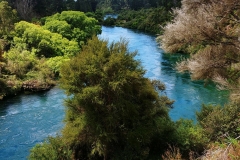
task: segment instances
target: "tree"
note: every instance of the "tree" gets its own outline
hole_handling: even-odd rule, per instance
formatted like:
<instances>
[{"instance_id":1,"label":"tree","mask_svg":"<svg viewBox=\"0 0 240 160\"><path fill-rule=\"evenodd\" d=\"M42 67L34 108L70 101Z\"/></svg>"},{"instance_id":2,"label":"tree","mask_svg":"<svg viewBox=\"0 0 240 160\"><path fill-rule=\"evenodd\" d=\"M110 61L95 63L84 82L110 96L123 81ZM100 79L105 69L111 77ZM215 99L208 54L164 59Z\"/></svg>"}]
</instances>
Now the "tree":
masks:
<instances>
[{"instance_id":1,"label":"tree","mask_svg":"<svg viewBox=\"0 0 240 160\"><path fill-rule=\"evenodd\" d=\"M229 137L236 138L239 136L240 132L239 127L240 129L240 109L239 104L235 103L237 104L228 104L223 107L221 106L207 105L203 105L201 111L197 112L197 118L198 122L204 130L204 131L211 141L220 141L225 138Z\"/></svg>"},{"instance_id":2,"label":"tree","mask_svg":"<svg viewBox=\"0 0 240 160\"><path fill-rule=\"evenodd\" d=\"M209 1L201 0L199 1L183 0L181 9L174 9L175 19L165 27L165 33L160 37L161 43L161 47L167 52L174 52L181 51L190 53L191 55L190 59L184 61L178 64L178 69L182 71L189 70L193 79L212 79L219 83L232 89L235 88L239 81L240 69L240 43L239 39L240 35L240 21L239 23L240 15L240 1L236 0L215 0ZM232 84L235 87L231 87Z\"/></svg>"},{"instance_id":3,"label":"tree","mask_svg":"<svg viewBox=\"0 0 240 160\"><path fill-rule=\"evenodd\" d=\"M25 20L31 20L32 17L33 19L33 9L35 5L35 4L34 0L17 0L15 3L15 5L19 15L21 15L19 16Z\"/></svg>"},{"instance_id":4,"label":"tree","mask_svg":"<svg viewBox=\"0 0 240 160\"><path fill-rule=\"evenodd\" d=\"M91 5L92 0L77 0L76 3L76 10L84 12L92 12L93 11L92 4Z\"/></svg>"},{"instance_id":5,"label":"tree","mask_svg":"<svg viewBox=\"0 0 240 160\"><path fill-rule=\"evenodd\" d=\"M58 13L53 15L46 18L45 19L45 25L42 27L54 33L58 33L62 35L64 37L70 40L72 40L78 42L80 46L81 45L84 44L87 40L88 39L92 37L93 35L98 34L101 32L101 28L98 24L97 20L93 18L89 17L86 16L83 12L77 11L64 11L60 14Z\"/></svg>"},{"instance_id":6,"label":"tree","mask_svg":"<svg viewBox=\"0 0 240 160\"><path fill-rule=\"evenodd\" d=\"M61 72L61 78L60 82L62 87L70 97L66 101L67 108L66 125L63 131L63 138L65 143L72 147L75 159L88 159L91 157L109 159L124 157L128 159L135 159L146 158L149 154L151 140L156 133L165 131L159 126L158 122L170 122L167 111L172 102L166 96L159 96L155 89L164 89L163 85L157 81L151 81L143 76L145 72L138 61L134 60L135 52L129 52L127 48L127 41L121 40L120 42L108 44L107 40L98 40L97 37L93 37L77 56L63 66Z\"/></svg>"},{"instance_id":7,"label":"tree","mask_svg":"<svg viewBox=\"0 0 240 160\"><path fill-rule=\"evenodd\" d=\"M10 33L14 28L14 23L17 22L17 14L16 10L12 9L8 4L9 3L5 1L1 1L0 4L0 34L1 38L4 38L2 37L10 34Z\"/></svg>"},{"instance_id":8,"label":"tree","mask_svg":"<svg viewBox=\"0 0 240 160\"><path fill-rule=\"evenodd\" d=\"M74 0L65 0L64 3L65 1L64 5L66 10L75 10L76 8L76 1Z\"/></svg>"},{"instance_id":9,"label":"tree","mask_svg":"<svg viewBox=\"0 0 240 160\"><path fill-rule=\"evenodd\" d=\"M18 22L20 23L16 23L15 28L15 35L13 43L14 43L16 49L17 48L22 48L28 50L37 49L36 55L39 57L43 55L43 56L48 57L61 56L65 55L68 56L72 56L79 52L80 49L78 44L74 41L70 41L61 35L57 33L53 33L49 31L38 25L37 25L23 21Z\"/></svg>"}]
</instances>

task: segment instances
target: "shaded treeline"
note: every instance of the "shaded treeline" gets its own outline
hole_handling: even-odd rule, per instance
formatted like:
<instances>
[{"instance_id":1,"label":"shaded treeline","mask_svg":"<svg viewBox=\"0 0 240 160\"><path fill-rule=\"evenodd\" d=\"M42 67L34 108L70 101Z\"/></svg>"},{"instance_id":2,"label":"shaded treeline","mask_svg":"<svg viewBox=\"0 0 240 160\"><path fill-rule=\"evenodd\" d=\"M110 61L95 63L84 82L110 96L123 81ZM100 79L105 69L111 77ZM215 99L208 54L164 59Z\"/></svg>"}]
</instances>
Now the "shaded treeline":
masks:
<instances>
[{"instance_id":1,"label":"shaded treeline","mask_svg":"<svg viewBox=\"0 0 240 160\"><path fill-rule=\"evenodd\" d=\"M172 1L164 0L75 0L21 0L7 0L12 8L15 8L18 12L20 18L26 20L30 20L35 17L42 17L51 15L66 10L71 10L87 12L94 12L98 9L111 11L115 11L123 9L130 9L137 10L142 8L146 8L157 7L161 6L169 8L180 6L180 0L170 0Z\"/></svg>"}]
</instances>

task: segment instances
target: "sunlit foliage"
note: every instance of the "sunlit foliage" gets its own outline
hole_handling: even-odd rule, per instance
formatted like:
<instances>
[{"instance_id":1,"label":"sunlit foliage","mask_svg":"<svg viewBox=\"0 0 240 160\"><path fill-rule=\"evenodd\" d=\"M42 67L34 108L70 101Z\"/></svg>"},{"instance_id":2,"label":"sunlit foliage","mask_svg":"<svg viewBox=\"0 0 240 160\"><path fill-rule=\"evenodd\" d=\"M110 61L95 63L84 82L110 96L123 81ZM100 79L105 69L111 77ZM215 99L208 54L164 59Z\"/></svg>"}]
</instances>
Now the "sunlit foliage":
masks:
<instances>
[{"instance_id":1,"label":"sunlit foliage","mask_svg":"<svg viewBox=\"0 0 240 160\"><path fill-rule=\"evenodd\" d=\"M31 149L31 153L29 157L28 158L32 160L50 160L48 159L55 160L69 160L73 159L72 156L72 152L66 144L64 144L64 143L60 137L57 137L53 138L49 137L48 140L41 144L37 144L34 148Z\"/></svg>"},{"instance_id":2,"label":"sunlit foliage","mask_svg":"<svg viewBox=\"0 0 240 160\"><path fill-rule=\"evenodd\" d=\"M80 46L81 45L83 44L90 38L95 34L99 34L101 32L101 28L98 24L97 20L93 18L89 17L86 16L83 12L75 11L64 11L60 14L58 13L52 16L45 18L45 24L43 28L47 29L54 33L58 33L62 35L64 37L70 40L71 40L78 42Z\"/></svg>"},{"instance_id":3,"label":"sunlit foliage","mask_svg":"<svg viewBox=\"0 0 240 160\"><path fill-rule=\"evenodd\" d=\"M171 128L172 124L168 116L167 112L172 103L166 96L158 96L164 88L161 82L155 81L151 81L143 76L145 72L138 61L134 60L135 52L129 52L127 46L127 42L123 40L119 42L109 44L107 40L99 40L94 36L82 49L81 53L67 63L64 64L61 70L61 86L70 97L66 100L67 112L65 120L66 124L62 132L62 141L71 149L72 153L73 159L118 159L124 157L127 159L146 159L152 151L151 145L155 144L155 140L162 142L161 146L167 146L167 141L163 138L172 132ZM34 160L34 154L40 152L46 157L45 153L35 147L35 151L30 154ZM159 93L155 90L158 89Z\"/></svg>"},{"instance_id":4,"label":"sunlit foliage","mask_svg":"<svg viewBox=\"0 0 240 160\"><path fill-rule=\"evenodd\" d=\"M76 41L70 41L61 35L57 33L53 33L48 30L42 28L41 26L30 23L23 21L21 21L15 25L15 33L14 42L15 46L30 50L34 48L35 49L37 49L36 53L39 57L40 56L42 55L46 57L61 56L65 55L72 56L79 52L79 46Z\"/></svg>"},{"instance_id":5,"label":"sunlit foliage","mask_svg":"<svg viewBox=\"0 0 240 160\"><path fill-rule=\"evenodd\" d=\"M13 24L13 18L9 26L9 31L12 35L3 35L4 39L0 39L0 76L2 84L0 88L0 94L2 98L9 93L12 89L20 91L21 90L28 90L35 91L48 89L57 82L55 80L58 76L61 65L80 52L80 47L85 41L101 31L99 26L94 18L87 17L84 13L75 11L76 12L71 11L51 16L44 19L45 26L41 26L39 20L36 24L24 21ZM57 17L62 19L58 21ZM11 13L15 12L10 9ZM9 14L10 20L12 18ZM7 23L9 21L3 21Z\"/></svg>"}]
</instances>

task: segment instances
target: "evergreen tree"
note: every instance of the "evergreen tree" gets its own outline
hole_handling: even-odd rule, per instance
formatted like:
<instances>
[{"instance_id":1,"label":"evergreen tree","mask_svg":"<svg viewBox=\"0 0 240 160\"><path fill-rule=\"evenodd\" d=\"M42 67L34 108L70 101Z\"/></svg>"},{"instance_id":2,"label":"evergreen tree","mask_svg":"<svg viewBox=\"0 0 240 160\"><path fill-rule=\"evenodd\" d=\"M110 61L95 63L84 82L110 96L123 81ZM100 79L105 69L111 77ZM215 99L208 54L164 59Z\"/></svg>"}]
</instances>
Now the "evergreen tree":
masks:
<instances>
[{"instance_id":1,"label":"evergreen tree","mask_svg":"<svg viewBox=\"0 0 240 160\"><path fill-rule=\"evenodd\" d=\"M151 81L143 76L145 72L138 61L134 60L135 52L129 52L127 48L127 44L123 39L120 42L108 44L106 40L99 40L94 36L92 40L88 41L88 45L84 46L81 53L63 66L61 72L61 85L68 95L70 96L66 102L67 108L66 126L63 131L63 138L65 143L72 147L74 155L76 159L92 158L117 159L143 159L147 157L149 153L151 140L156 133L165 131L158 126L164 126L158 122L170 122L167 111L167 109L172 103L166 96L159 96L155 89L164 89L163 85L157 81Z\"/></svg>"}]
</instances>

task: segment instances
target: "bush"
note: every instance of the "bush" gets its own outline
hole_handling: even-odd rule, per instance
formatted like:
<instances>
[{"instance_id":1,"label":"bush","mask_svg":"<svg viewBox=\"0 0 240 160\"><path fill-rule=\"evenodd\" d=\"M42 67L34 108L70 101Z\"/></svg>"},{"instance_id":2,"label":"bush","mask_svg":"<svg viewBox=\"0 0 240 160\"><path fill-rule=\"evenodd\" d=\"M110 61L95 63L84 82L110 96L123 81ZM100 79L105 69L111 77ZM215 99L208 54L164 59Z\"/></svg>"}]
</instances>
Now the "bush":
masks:
<instances>
[{"instance_id":1,"label":"bush","mask_svg":"<svg viewBox=\"0 0 240 160\"><path fill-rule=\"evenodd\" d=\"M60 137L51 138L51 137L46 141L41 144L37 144L34 148L31 149L30 154L28 158L31 160L50 160L48 159L55 160L71 160L72 158L72 153L70 149L64 143Z\"/></svg>"},{"instance_id":2,"label":"bush","mask_svg":"<svg viewBox=\"0 0 240 160\"><path fill-rule=\"evenodd\" d=\"M116 22L116 19L114 18L109 17L103 21L103 25L108 26L114 26Z\"/></svg>"},{"instance_id":3,"label":"bush","mask_svg":"<svg viewBox=\"0 0 240 160\"><path fill-rule=\"evenodd\" d=\"M27 50L37 49L36 51L36 55L40 57L42 55L46 57L63 56L63 55L72 56L79 52L80 48L77 42L73 41L69 41L68 39L61 37L63 36L57 33L53 33L48 30L46 30L40 26L23 21L20 22L15 24L15 33L14 42L15 46L20 47Z\"/></svg>"},{"instance_id":4,"label":"bush","mask_svg":"<svg viewBox=\"0 0 240 160\"><path fill-rule=\"evenodd\" d=\"M179 148L183 156L187 157L190 151L195 151L193 152L201 153L204 151L204 147L206 147L209 141L209 140L204 131L200 126L194 124L192 120L187 120L181 119L175 123L175 134L174 139L175 137L175 142L172 144Z\"/></svg>"},{"instance_id":5,"label":"bush","mask_svg":"<svg viewBox=\"0 0 240 160\"><path fill-rule=\"evenodd\" d=\"M73 159L145 159L149 156L154 137L159 136L160 141L166 142L166 138L172 130L165 126L171 126L171 121L168 115L168 108L173 103L165 96L160 96L155 89L162 91L164 88L162 84L156 81L151 81L143 76L145 72L138 61L133 58L137 53L128 51L127 44L124 40L116 43L109 44L104 40L99 40L94 37L88 41L88 45L84 45L81 53L63 65L60 72L61 78L61 87L64 88L69 96L66 102L67 108L66 125L62 132L61 142L56 144L51 142L43 145L37 145L30 155L32 159L41 158L42 155L47 156L51 159L56 159L58 155L64 156L59 148L68 153L73 153Z\"/></svg>"},{"instance_id":6,"label":"bush","mask_svg":"<svg viewBox=\"0 0 240 160\"><path fill-rule=\"evenodd\" d=\"M46 62L47 66L57 75L59 75L59 72L61 67L63 63L69 61L70 59L69 57L65 56L56 56L58 57L53 57L48 59Z\"/></svg>"},{"instance_id":7,"label":"bush","mask_svg":"<svg viewBox=\"0 0 240 160\"><path fill-rule=\"evenodd\" d=\"M219 106L209 105L203 105L201 111L197 113L197 119L199 123L204 130L204 131L209 137L212 141L220 140L226 137L226 135L231 137L235 137L239 136L240 132L239 127L240 129L240 108L239 104L228 104L223 107Z\"/></svg>"},{"instance_id":8,"label":"bush","mask_svg":"<svg viewBox=\"0 0 240 160\"><path fill-rule=\"evenodd\" d=\"M83 44L90 38L94 35L101 33L101 26L98 25L98 21L94 18L88 17L82 12L76 11L64 11L60 14L58 13L48 17L44 18L45 20L45 25L42 27L51 31L51 32L61 34L61 35L69 40L72 40L78 42L80 46Z\"/></svg>"},{"instance_id":9,"label":"bush","mask_svg":"<svg viewBox=\"0 0 240 160\"><path fill-rule=\"evenodd\" d=\"M121 12L118 17L117 21L117 25L118 25L129 28L141 30L146 32L155 33L161 34L162 32L163 31L161 26L165 26L167 22L169 22L172 18L170 12L163 7L158 7L160 8L142 9L137 11L131 10L126 10Z\"/></svg>"},{"instance_id":10,"label":"bush","mask_svg":"<svg viewBox=\"0 0 240 160\"><path fill-rule=\"evenodd\" d=\"M37 59L35 53L36 50L34 50L31 52L30 52L26 50L22 50L17 48L13 48L7 52L5 52L3 56L7 61L6 69L11 73L9 74L13 74L20 78L24 78L25 74L34 67L34 66L37 62Z\"/></svg>"}]
</instances>

